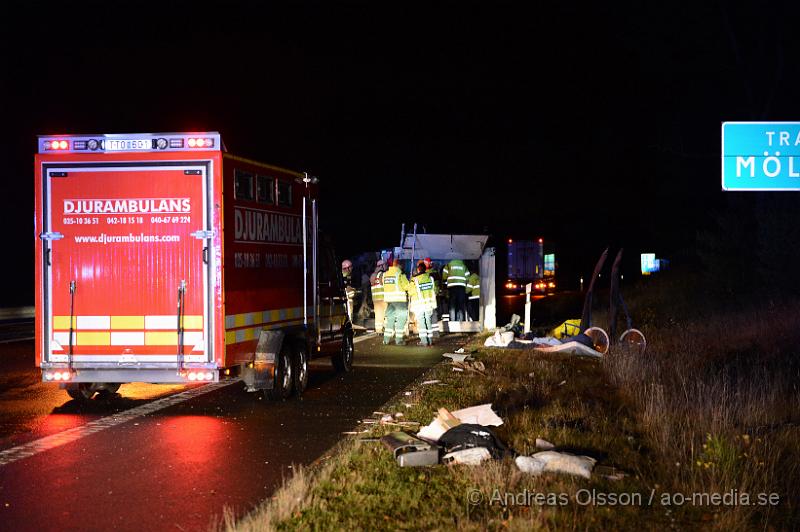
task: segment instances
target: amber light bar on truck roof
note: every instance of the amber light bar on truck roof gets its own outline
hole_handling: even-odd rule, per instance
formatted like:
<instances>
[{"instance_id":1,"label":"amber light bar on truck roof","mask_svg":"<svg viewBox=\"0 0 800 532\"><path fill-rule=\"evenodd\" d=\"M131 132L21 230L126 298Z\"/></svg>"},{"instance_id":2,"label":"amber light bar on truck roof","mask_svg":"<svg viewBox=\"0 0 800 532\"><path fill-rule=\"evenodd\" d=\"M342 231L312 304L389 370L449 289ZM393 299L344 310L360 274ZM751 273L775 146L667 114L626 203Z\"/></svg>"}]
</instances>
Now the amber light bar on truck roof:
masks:
<instances>
[{"instance_id":1,"label":"amber light bar on truck roof","mask_svg":"<svg viewBox=\"0 0 800 532\"><path fill-rule=\"evenodd\" d=\"M114 153L137 152L179 151L194 151L200 149L222 149L220 136L218 132L202 132L197 133L110 134L96 135L45 135L39 136L39 153Z\"/></svg>"}]
</instances>

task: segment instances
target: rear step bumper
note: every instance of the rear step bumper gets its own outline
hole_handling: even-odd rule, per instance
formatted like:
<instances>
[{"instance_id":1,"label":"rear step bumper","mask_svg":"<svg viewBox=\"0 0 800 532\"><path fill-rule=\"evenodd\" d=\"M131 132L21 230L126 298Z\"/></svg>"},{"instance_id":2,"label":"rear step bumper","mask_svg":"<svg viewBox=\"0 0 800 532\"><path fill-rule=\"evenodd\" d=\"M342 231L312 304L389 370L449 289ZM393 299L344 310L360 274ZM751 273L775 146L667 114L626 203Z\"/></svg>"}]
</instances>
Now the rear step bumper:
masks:
<instances>
[{"instance_id":1,"label":"rear step bumper","mask_svg":"<svg viewBox=\"0 0 800 532\"><path fill-rule=\"evenodd\" d=\"M64 372L65 369L52 368L42 370L42 382L63 383L92 383L96 382L115 383L143 382L150 383L181 383L185 384L219 382L219 370L208 368L185 368L179 376L175 368L169 369L116 368L100 369L87 369L75 368L70 372L69 379L65 380L49 378L45 377L56 372ZM202 378L198 379L197 374L202 374ZM196 378L190 378L193 373ZM210 373L212 378L207 378Z\"/></svg>"}]
</instances>

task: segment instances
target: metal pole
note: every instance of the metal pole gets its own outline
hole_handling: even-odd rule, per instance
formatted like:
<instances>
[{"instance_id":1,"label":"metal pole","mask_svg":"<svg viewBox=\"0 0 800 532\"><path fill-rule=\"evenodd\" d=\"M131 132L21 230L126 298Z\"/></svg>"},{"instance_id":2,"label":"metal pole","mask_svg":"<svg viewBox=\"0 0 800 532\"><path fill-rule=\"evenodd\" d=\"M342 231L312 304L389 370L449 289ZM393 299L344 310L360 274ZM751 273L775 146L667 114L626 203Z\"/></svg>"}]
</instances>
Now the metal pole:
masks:
<instances>
[{"instance_id":1,"label":"metal pole","mask_svg":"<svg viewBox=\"0 0 800 532\"><path fill-rule=\"evenodd\" d=\"M409 269L412 270L408 273L412 274L410 276L413 280L413 274L415 270L414 260L416 241L416 237L417 225L415 222L413 229L413 239L412 246L411 261ZM406 326L410 336L410 325L409 321L410 315L410 310L407 305ZM416 327L419 327L418 323Z\"/></svg>"},{"instance_id":2,"label":"metal pole","mask_svg":"<svg viewBox=\"0 0 800 532\"><path fill-rule=\"evenodd\" d=\"M73 348L73 341L74 329L73 325L74 315L74 296L76 288L76 280L71 280L69 285L70 299L70 328L68 360L68 369L72 370Z\"/></svg>"},{"instance_id":3,"label":"metal pole","mask_svg":"<svg viewBox=\"0 0 800 532\"><path fill-rule=\"evenodd\" d=\"M307 328L308 322L307 310L308 306L307 295L308 273L307 246L307 199L304 195L302 209L303 229L303 323Z\"/></svg>"},{"instance_id":4,"label":"metal pole","mask_svg":"<svg viewBox=\"0 0 800 532\"><path fill-rule=\"evenodd\" d=\"M312 202L312 229L313 233L312 238L312 267L313 291L314 319L317 336L317 341L318 347L321 340L321 333L319 325L318 292L317 271L318 239L318 232L317 209L315 198Z\"/></svg>"}]
</instances>

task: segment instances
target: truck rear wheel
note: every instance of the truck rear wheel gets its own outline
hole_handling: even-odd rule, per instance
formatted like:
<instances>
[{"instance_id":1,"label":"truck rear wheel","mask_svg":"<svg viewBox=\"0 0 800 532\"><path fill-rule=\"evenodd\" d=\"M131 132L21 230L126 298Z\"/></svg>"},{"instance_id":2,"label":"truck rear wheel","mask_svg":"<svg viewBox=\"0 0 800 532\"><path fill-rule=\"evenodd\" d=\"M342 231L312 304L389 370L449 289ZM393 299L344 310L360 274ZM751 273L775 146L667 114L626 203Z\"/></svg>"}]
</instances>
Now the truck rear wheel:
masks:
<instances>
[{"instance_id":1,"label":"truck rear wheel","mask_svg":"<svg viewBox=\"0 0 800 532\"><path fill-rule=\"evenodd\" d=\"M76 385L72 385L66 388L67 393L72 399L83 402L84 401L90 401L95 393L93 383L79 383Z\"/></svg>"},{"instance_id":2,"label":"truck rear wheel","mask_svg":"<svg viewBox=\"0 0 800 532\"><path fill-rule=\"evenodd\" d=\"M336 370L342 372L348 372L352 370L354 350L353 334L352 331L346 331L343 336L341 349L337 354L332 357L332 362Z\"/></svg>"},{"instance_id":3,"label":"truck rear wheel","mask_svg":"<svg viewBox=\"0 0 800 532\"><path fill-rule=\"evenodd\" d=\"M119 389L122 383L105 383L97 390L98 398L103 399L108 399L114 396Z\"/></svg>"},{"instance_id":4,"label":"truck rear wheel","mask_svg":"<svg viewBox=\"0 0 800 532\"><path fill-rule=\"evenodd\" d=\"M291 394L293 387L293 376L292 351L289 342L285 341L275 362L275 374L272 389L267 390L267 396L272 400L283 400L288 398Z\"/></svg>"},{"instance_id":5,"label":"truck rear wheel","mask_svg":"<svg viewBox=\"0 0 800 532\"><path fill-rule=\"evenodd\" d=\"M293 382L295 394L300 397L307 387L309 375L309 364L307 348L305 344L299 341L295 346L294 351L293 366Z\"/></svg>"}]
</instances>

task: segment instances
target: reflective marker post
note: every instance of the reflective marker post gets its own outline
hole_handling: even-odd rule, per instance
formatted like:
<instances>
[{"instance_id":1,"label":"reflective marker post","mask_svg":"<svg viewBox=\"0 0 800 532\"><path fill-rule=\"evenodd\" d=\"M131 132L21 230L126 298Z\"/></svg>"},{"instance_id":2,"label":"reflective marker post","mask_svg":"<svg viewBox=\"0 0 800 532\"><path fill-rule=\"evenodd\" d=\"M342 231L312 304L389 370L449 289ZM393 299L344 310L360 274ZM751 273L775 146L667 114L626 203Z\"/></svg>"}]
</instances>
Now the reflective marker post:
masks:
<instances>
[{"instance_id":1,"label":"reflective marker post","mask_svg":"<svg viewBox=\"0 0 800 532\"><path fill-rule=\"evenodd\" d=\"M523 333L529 333L531 329L530 327L531 313L531 299L532 283L528 283L526 286L526 300L525 307L524 328Z\"/></svg>"}]
</instances>

